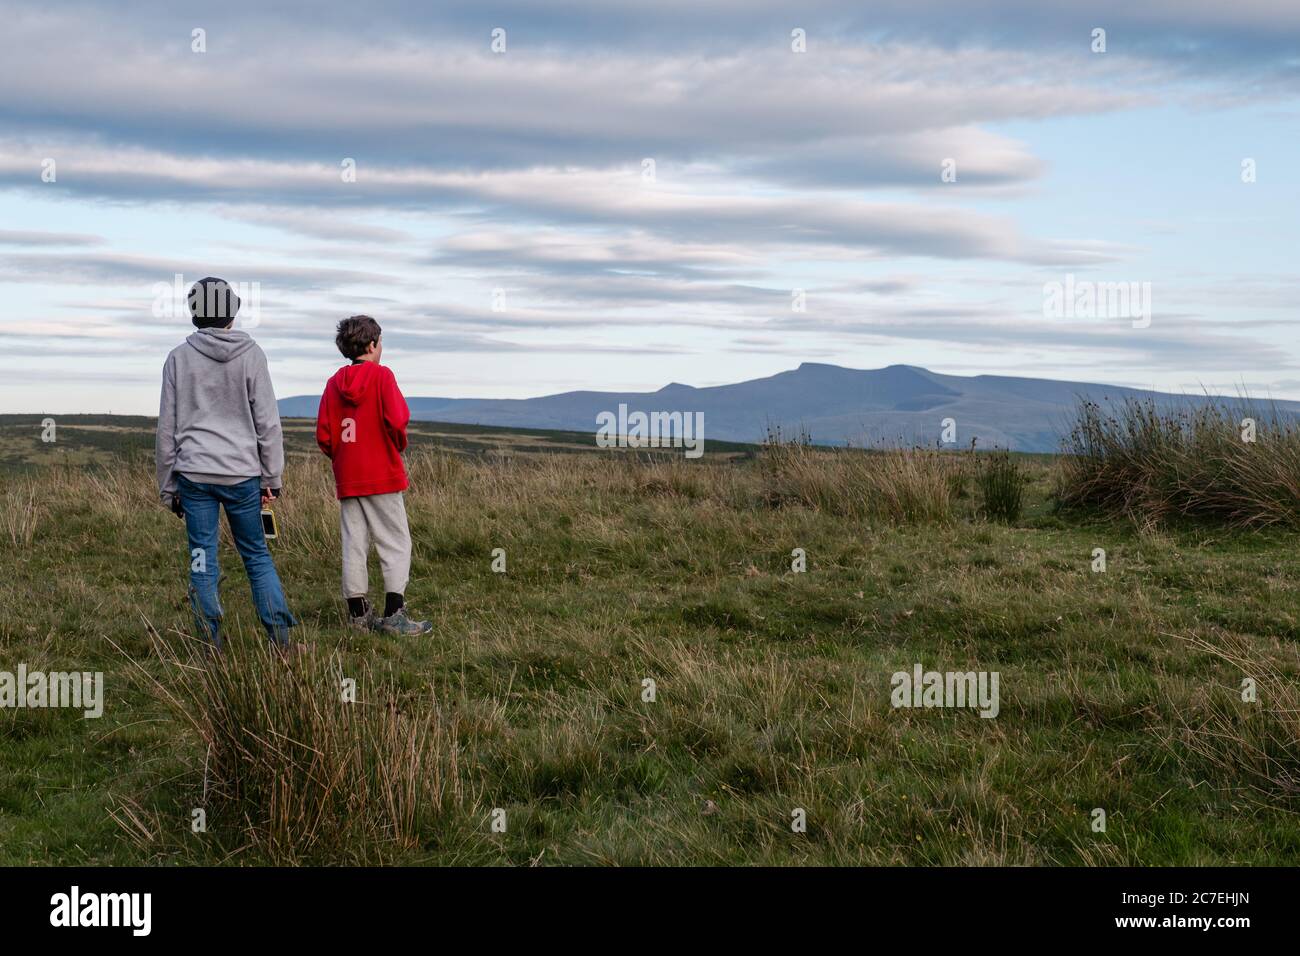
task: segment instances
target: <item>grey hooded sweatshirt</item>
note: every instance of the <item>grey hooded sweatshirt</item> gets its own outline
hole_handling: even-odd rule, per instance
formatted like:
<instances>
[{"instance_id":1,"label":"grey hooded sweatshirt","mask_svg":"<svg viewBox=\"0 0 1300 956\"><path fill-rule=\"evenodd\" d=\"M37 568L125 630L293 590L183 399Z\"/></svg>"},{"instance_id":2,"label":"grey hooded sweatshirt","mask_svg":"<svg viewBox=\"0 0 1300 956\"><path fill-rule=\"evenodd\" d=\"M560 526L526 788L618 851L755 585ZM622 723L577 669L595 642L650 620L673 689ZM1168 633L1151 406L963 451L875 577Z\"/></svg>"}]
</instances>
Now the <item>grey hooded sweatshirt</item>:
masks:
<instances>
[{"instance_id":1,"label":"grey hooded sweatshirt","mask_svg":"<svg viewBox=\"0 0 1300 956\"><path fill-rule=\"evenodd\" d=\"M280 488L284 463L281 424L265 355L245 331L205 328L195 332L169 354L164 365L156 445L157 480L162 501L169 505L179 473L194 481L233 485L253 477L261 477L263 487Z\"/></svg>"}]
</instances>

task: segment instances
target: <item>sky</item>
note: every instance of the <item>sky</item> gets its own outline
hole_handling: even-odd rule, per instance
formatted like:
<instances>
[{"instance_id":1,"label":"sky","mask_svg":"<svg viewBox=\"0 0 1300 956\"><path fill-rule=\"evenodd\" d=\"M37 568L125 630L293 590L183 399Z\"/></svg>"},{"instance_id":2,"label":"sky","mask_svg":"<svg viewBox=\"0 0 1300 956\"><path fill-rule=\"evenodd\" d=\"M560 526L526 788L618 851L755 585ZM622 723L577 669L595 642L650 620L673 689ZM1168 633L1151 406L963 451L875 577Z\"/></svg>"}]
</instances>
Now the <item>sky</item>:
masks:
<instances>
[{"instance_id":1,"label":"sky","mask_svg":"<svg viewBox=\"0 0 1300 956\"><path fill-rule=\"evenodd\" d=\"M877 0L871 3L672 0L635 4L565 0L459 3L0 3L0 412L156 414L162 360L193 328L171 289L216 274L247 292L240 324L265 348L278 395L315 394L342 360L332 344L337 320L364 312L384 326L385 356L407 395L515 398L576 389L655 390L673 381L703 387L762 377L812 361L863 369L910 363L948 374L1008 374L1197 392L1207 389L1300 400L1300 336L1295 334L1300 128L1300 4L1257 0L1091 0ZM1050 308L1048 289L1119 289L1132 290L1130 306Z\"/></svg>"}]
</instances>

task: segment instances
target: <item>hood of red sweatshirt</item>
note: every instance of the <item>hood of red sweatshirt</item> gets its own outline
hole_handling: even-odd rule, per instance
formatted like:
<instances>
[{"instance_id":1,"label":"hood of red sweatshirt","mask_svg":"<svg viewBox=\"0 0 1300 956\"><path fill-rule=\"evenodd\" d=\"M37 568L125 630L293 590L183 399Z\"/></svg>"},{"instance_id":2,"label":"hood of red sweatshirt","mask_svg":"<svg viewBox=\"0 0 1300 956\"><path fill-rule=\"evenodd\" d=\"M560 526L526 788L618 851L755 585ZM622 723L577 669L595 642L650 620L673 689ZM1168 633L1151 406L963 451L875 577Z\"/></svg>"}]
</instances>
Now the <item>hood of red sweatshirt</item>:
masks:
<instances>
[{"instance_id":1,"label":"hood of red sweatshirt","mask_svg":"<svg viewBox=\"0 0 1300 956\"><path fill-rule=\"evenodd\" d=\"M373 387L379 373L379 365L373 362L365 361L340 368L332 378L344 400L351 405L358 405L369 390Z\"/></svg>"}]
</instances>

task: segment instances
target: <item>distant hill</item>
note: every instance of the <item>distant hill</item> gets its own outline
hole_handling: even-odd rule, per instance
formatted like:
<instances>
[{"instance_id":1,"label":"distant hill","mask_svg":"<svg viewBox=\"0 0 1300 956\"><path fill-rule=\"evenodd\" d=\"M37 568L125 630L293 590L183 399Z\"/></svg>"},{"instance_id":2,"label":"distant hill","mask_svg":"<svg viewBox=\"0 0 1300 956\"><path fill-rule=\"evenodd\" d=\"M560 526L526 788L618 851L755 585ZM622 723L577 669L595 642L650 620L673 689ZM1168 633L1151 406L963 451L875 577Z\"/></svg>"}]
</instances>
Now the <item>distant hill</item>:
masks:
<instances>
[{"instance_id":1,"label":"distant hill","mask_svg":"<svg viewBox=\"0 0 1300 956\"><path fill-rule=\"evenodd\" d=\"M788 432L804 429L820 444L936 444L945 417L956 420L957 444L965 447L975 437L980 448L1003 447L1030 452L1055 452L1080 398L1101 402L1150 397L1160 405L1200 404L1215 400L1202 395L1179 395L1097 384L987 375L969 377L938 374L917 366L895 365L875 370L859 370L818 363L803 363L796 369L740 383L699 388L673 382L654 392L573 391L527 399L408 398L414 420L594 432L597 414L626 404L630 411L704 412L704 439L744 442L760 442L771 425ZM279 401L282 416L315 417L319 396L293 396ZM1284 414L1300 416L1299 402L1281 401L1268 404Z\"/></svg>"}]
</instances>

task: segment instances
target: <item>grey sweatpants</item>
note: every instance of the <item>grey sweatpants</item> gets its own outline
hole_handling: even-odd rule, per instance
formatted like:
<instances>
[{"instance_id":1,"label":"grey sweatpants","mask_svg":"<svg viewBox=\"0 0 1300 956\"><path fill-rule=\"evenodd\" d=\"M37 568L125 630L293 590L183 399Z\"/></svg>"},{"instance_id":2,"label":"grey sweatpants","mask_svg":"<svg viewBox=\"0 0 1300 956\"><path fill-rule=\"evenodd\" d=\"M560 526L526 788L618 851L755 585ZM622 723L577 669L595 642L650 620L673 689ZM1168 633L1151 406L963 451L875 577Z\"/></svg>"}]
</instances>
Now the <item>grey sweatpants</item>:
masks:
<instances>
[{"instance_id":1,"label":"grey sweatpants","mask_svg":"<svg viewBox=\"0 0 1300 956\"><path fill-rule=\"evenodd\" d=\"M386 593L404 593L409 579L411 544L403 492L344 498L340 501L342 548L342 572L343 596L347 599L366 596L369 589L367 562L372 540L379 555Z\"/></svg>"}]
</instances>

